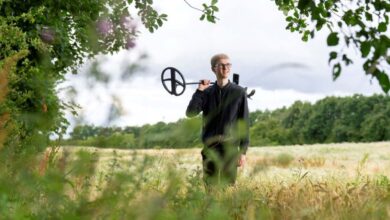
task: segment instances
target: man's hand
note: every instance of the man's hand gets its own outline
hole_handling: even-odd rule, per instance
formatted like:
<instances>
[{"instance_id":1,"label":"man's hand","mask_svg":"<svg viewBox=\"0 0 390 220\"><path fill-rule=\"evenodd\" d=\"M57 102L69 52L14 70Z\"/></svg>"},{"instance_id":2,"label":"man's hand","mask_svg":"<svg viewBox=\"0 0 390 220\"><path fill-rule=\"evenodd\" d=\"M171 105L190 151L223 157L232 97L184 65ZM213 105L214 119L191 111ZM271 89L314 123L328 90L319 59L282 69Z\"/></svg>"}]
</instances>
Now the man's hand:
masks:
<instances>
[{"instance_id":1,"label":"man's hand","mask_svg":"<svg viewBox=\"0 0 390 220\"><path fill-rule=\"evenodd\" d=\"M203 91L210 86L210 80L207 80L203 79L205 80L200 80L199 87L198 85L198 90Z\"/></svg>"},{"instance_id":2,"label":"man's hand","mask_svg":"<svg viewBox=\"0 0 390 220\"><path fill-rule=\"evenodd\" d=\"M246 161L246 155L242 154L241 154L239 159L238 162L238 167L243 167L245 165Z\"/></svg>"}]
</instances>

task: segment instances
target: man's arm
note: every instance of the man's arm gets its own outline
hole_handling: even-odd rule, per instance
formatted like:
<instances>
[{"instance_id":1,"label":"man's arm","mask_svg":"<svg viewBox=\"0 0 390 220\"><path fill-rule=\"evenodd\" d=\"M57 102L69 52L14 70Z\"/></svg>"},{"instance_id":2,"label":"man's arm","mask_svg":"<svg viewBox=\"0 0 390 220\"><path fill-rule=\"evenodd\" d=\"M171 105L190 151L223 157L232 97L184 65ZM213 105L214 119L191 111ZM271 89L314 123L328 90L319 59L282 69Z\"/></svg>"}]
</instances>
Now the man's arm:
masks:
<instances>
[{"instance_id":1,"label":"man's arm","mask_svg":"<svg viewBox=\"0 0 390 220\"><path fill-rule=\"evenodd\" d=\"M239 145L241 154L239 157L238 162L238 167L242 167L245 165L246 161L246 153L248 148L249 142L249 112L247 98L245 90L242 96L241 104L239 108L238 120L239 120L242 125L239 130L240 134L239 133L240 141Z\"/></svg>"},{"instance_id":2,"label":"man's arm","mask_svg":"<svg viewBox=\"0 0 390 220\"><path fill-rule=\"evenodd\" d=\"M242 97L241 104L239 110L238 119L242 125L241 127L240 125L240 136L239 134L240 139L240 143L239 145L241 153L245 155L247 151L249 143L249 115L248 102L246 94L246 93L244 90Z\"/></svg>"},{"instance_id":3,"label":"man's arm","mask_svg":"<svg viewBox=\"0 0 390 220\"><path fill-rule=\"evenodd\" d=\"M203 108L204 96L204 90L210 86L210 80L200 80L200 82L196 91L193 95L187 108L186 113L187 117L193 117L197 115L201 112Z\"/></svg>"},{"instance_id":4,"label":"man's arm","mask_svg":"<svg viewBox=\"0 0 390 220\"><path fill-rule=\"evenodd\" d=\"M203 104L203 100L204 92L197 89L195 93L193 95L191 100L190 101L186 111L186 116L189 117L193 117L199 114L202 110Z\"/></svg>"}]
</instances>

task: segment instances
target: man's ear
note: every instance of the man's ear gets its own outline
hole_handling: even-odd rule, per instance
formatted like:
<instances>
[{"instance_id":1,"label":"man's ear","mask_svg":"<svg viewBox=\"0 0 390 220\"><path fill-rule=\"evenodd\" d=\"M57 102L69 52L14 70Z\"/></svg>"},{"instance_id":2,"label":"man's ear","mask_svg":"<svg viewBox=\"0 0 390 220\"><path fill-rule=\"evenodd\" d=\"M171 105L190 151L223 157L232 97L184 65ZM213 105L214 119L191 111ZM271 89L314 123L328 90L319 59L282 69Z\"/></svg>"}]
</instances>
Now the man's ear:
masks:
<instances>
[{"instance_id":1,"label":"man's ear","mask_svg":"<svg viewBox=\"0 0 390 220\"><path fill-rule=\"evenodd\" d=\"M211 67L212 72L215 73L216 73L214 69L214 67Z\"/></svg>"}]
</instances>

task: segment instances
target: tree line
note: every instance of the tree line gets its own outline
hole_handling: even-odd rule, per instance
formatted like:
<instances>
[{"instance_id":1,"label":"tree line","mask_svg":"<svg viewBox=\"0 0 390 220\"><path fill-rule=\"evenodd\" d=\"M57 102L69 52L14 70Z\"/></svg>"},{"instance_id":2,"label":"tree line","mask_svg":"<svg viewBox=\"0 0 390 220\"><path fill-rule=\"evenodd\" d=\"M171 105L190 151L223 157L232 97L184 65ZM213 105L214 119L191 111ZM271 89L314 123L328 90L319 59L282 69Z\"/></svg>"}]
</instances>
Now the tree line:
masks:
<instances>
[{"instance_id":1,"label":"tree line","mask_svg":"<svg viewBox=\"0 0 390 220\"><path fill-rule=\"evenodd\" d=\"M348 97L327 97L312 104L308 102L297 101L289 107L285 107L271 111L267 110L263 111L258 110L250 113L250 146L295 145L321 143L360 142L381 141L390 140L390 97L383 95L364 96L360 94ZM90 125L77 125L70 134L70 138L62 141L62 145L108 147L129 148L189 148L202 146L200 138L202 122L201 116L196 118L183 119L170 123L159 122L153 125L118 127L102 127Z\"/></svg>"}]
</instances>

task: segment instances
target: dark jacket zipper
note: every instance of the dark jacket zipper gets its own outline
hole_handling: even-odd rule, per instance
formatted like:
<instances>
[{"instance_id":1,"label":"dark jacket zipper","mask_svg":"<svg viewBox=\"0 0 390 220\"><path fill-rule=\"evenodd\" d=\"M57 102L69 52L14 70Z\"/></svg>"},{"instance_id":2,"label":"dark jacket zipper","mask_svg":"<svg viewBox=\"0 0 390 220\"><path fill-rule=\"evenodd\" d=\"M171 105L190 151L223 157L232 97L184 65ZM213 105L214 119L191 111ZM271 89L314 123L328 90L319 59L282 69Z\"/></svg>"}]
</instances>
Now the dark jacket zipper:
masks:
<instances>
[{"instance_id":1,"label":"dark jacket zipper","mask_svg":"<svg viewBox=\"0 0 390 220\"><path fill-rule=\"evenodd\" d=\"M218 127L219 131L217 131L218 136L219 134L223 134L223 131L221 130L222 128L221 129L222 125L222 114L221 116L222 112L223 103L222 96L222 89L220 88L218 88L219 94L219 101L220 99L219 106L219 112L218 110L219 116L218 114L219 125Z\"/></svg>"}]
</instances>

